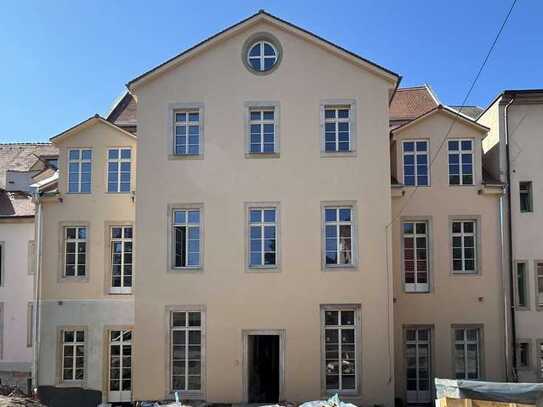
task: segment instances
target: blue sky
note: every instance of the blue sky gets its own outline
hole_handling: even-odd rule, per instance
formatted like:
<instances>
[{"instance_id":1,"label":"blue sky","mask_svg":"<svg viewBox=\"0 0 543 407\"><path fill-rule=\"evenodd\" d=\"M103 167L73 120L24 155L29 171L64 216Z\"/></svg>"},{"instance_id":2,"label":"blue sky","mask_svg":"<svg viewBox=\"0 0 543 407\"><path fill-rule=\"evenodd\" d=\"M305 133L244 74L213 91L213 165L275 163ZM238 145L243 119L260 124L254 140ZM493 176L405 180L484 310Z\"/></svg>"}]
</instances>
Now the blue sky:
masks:
<instances>
[{"instance_id":1,"label":"blue sky","mask_svg":"<svg viewBox=\"0 0 543 407\"><path fill-rule=\"evenodd\" d=\"M468 0L446 1L411 0L367 0L332 2L242 0L189 2L185 1L96 0L14 1L0 1L0 76L2 80L0 95L0 142L44 141L94 113L105 114L129 80L198 42L257 11L262 8L403 75L402 87L429 82L444 103L457 104L461 102L513 0ZM519 0L497 46L467 104L485 106L500 90L543 87L543 26L540 21L543 11L543 1Z\"/></svg>"}]
</instances>

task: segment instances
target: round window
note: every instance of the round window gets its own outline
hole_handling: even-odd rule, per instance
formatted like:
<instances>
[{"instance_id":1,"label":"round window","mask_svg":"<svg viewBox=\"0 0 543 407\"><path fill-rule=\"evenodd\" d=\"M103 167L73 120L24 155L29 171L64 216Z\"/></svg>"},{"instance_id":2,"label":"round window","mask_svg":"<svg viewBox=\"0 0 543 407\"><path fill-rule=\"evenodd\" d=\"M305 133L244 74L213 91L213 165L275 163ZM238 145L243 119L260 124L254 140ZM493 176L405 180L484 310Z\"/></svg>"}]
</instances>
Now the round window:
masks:
<instances>
[{"instance_id":1,"label":"round window","mask_svg":"<svg viewBox=\"0 0 543 407\"><path fill-rule=\"evenodd\" d=\"M264 72L269 70L273 68L276 63L278 62L279 56L278 50L276 48L270 41L261 40L252 44L249 48L247 54L247 62L250 67L254 70L260 72Z\"/></svg>"}]
</instances>

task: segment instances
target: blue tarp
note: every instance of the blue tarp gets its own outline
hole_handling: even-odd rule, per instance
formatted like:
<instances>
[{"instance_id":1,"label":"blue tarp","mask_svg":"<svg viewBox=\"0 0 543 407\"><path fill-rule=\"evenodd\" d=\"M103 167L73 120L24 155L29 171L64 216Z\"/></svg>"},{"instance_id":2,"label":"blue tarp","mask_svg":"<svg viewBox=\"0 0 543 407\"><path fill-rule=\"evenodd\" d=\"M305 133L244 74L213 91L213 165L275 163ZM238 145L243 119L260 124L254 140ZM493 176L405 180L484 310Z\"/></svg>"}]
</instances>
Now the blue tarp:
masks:
<instances>
[{"instance_id":1,"label":"blue tarp","mask_svg":"<svg viewBox=\"0 0 543 407\"><path fill-rule=\"evenodd\" d=\"M543 384L535 383L511 383L459 380L439 379L435 379L436 394L437 398L447 397L457 399L466 399L481 400L510 403L531 404L543 407Z\"/></svg>"}]
</instances>

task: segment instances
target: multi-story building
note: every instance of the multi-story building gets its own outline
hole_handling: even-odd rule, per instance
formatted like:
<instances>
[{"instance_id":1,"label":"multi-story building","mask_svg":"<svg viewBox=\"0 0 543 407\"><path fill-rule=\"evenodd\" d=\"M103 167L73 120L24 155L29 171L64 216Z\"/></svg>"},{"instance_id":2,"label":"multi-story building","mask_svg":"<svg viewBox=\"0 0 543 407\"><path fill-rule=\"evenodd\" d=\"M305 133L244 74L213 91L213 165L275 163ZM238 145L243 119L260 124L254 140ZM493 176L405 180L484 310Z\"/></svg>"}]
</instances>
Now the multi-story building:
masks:
<instances>
[{"instance_id":1,"label":"multi-story building","mask_svg":"<svg viewBox=\"0 0 543 407\"><path fill-rule=\"evenodd\" d=\"M39 334L36 344L39 355L36 366L35 379L37 385L78 386L103 391L103 398L114 402L130 400L131 372L131 335L134 319L133 278L133 260L135 195L136 141L135 135L98 116L94 116L53 138L52 142L58 149L58 175L43 183L38 210L37 230L41 236L38 304L37 315Z\"/></svg>"},{"instance_id":2,"label":"multi-story building","mask_svg":"<svg viewBox=\"0 0 543 407\"><path fill-rule=\"evenodd\" d=\"M502 268L499 254L500 236L498 205L504 186L489 179L483 172L481 142L489 130L468 116L441 104L428 88L401 89L391 111L391 155L394 180L392 186L392 232L395 312L396 378L396 396L410 403L424 403L433 400L433 377L500 381L506 378L504 333L505 327L503 299ZM402 103L402 99L409 99L410 103Z\"/></svg>"},{"instance_id":3,"label":"multi-story building","mask_svg":"<svg viewBox=\"0 0 543 407\"><path fill-rule=\"evenodd\" d=\"M543 90L507 90L499 94L479 118L478 122L491 128L483 143L486 170L496 178L509 186L507 195L503 198L501 214L504 228L503 257L510 274L506 291L509 309L513 312L509 316L512 335L507 338L511 348L515 345L515 352L509 352L511 358L514 362L516 378L520 381L539 381L543 379L543 320L541 312L543 308L543 238L541 231L543 223L543 215L537 204L543 193L543 169L541 158L543 142L539 136L543 127Z\"/></svg>"},{"instance_id":4,"label":"multi-story building","mask_svg":"<svg viewBox=\"0 0 543 407\"><path fill-rule=\"evenodd\" d=\"M41 268L39 385L82 386L101 390L106 400L165 399L177 391L184 397L218 402L305 400L335 393L364 404L394 404L392 287L386 265L391 262L385 227L391 221L388 125L388 106L399 76L293 25L261 11L130 82L130 96L124 96L109 115L111 123L95 117L51 139L59 149L59 179L41 199L44 238ZM128 111L134 103L137 99L137 180L135 138L118 126L136 126ZM122 168L125 148L128 153L130 187L125 188Z\"/></svg>"},{"instance_id":5,"label":"multi-story building","mask_svg":"<svg viewBox=\"0 0 543 407\"><path fill-rule=\"evenodd\" d=\"M410 403L427 403L433 398L433 377L500 380L510 379L509 319L503 292L508 290L502 222L505 180L495 148L483 156L482 145L501 140L490 123L474 120L480 111L475 107L446 107L428 86L398 89L398 75L266 12L259 12L134 79L105 118L93 117L51 139L59 150L58 173L40 182L38 296L36 385L81 386L101 391L105 402L171 399L177 391L182 398L221 402L266 402L314 400L335 393L358 404L394 405L394 397ZM520 191L521 202L533 209L532 184ZM526 262L524 284L537 254L515 257ZM517 296L529 302L528 287Z\"/></svg>"},{"instance_id":6,"label":"multi-story building","mask_svg":"<svg viewBox=\"0 0 543 407\"><path fill-rule=\"evenodd\" d=\"M15 386L24 391L29 390L28 381L30 377L32 357L32 322L34 289L35 251L34 225L35 209L32 201L33 177L45 171L47 167L55 165L56 148L48 144L23 144L0 144L0 381L2 385Z\"/></svg>"}]
</instances>

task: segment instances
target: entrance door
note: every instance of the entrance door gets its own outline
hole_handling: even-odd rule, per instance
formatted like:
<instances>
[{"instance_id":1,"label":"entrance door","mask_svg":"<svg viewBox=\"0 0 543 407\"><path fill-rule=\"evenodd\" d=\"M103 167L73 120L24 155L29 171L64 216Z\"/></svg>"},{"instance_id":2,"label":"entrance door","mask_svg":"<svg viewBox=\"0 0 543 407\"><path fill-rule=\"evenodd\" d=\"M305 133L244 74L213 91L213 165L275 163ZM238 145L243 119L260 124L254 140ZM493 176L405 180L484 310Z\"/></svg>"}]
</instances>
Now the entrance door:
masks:
<instances>
[{"instance_id":1,"label":"entrance door","mask_svg":"<svg viewBox=\"0 0 543 407\"><path fill-rule=\"evenodd\" d=\"M132 382L131 369L132 343L131 345L132 334L132 330L111 330L109 334L109 377L108 384L109 388L108 397L109 402L127 402L131 401L131 386Z\"/></svg>"},{"instance_id":2,"label":"entrance door","mask_svg":"<svg viewBox=\"0 0 543 407\"><path fill-rule=\"evenodd\" d=\"M248 335L248 366L248 401L251 403L277 403L279 399L280 375L280 335Z\"/></svg>"},{"instance_id":3,"label":"entrance door","mask_svg":"<svg viewBox=\"0 0 543 407\"><path fill-rule=\"evenodd\" d=\"M406 374L407 386L407 403L428 403L432 401L431 388L431 330L428 328L406 328L406 366L407 370Z\"/></svg>"}]
</instances>

